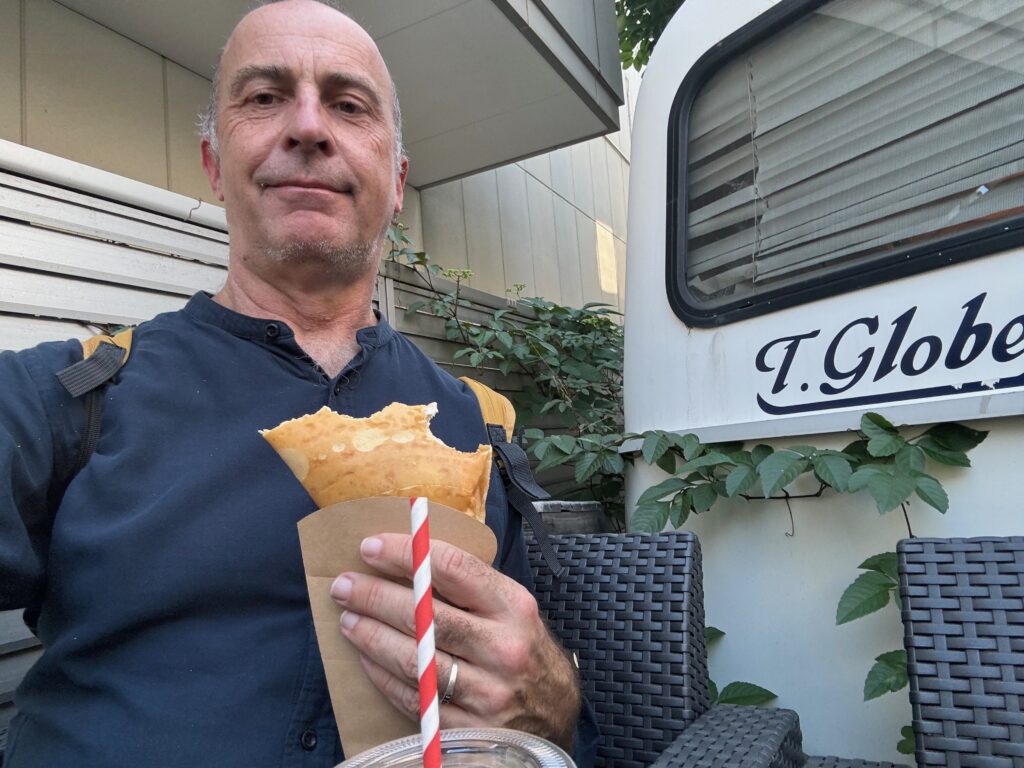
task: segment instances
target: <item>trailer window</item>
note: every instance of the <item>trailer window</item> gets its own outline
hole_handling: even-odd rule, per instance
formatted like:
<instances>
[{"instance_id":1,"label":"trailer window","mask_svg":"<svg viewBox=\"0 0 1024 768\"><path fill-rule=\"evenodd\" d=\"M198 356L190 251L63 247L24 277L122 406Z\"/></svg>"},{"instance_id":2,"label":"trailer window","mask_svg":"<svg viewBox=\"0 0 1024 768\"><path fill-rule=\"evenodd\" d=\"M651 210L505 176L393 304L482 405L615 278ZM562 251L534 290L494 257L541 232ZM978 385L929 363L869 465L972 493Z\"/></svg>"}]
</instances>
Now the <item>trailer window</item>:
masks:
<instances>
[{"instance_id":1,"label":"trailer window","mask_svg":"<svg viewBox=\"0 0 1024 768\"><path fill-rule=\"evenodd\" d=\"M845 0L827 2L783 2L764 20L738 32L699 61L683 83L673 107L670 131L668 254L668 293L678 314L691 325L715 325L999 250L1024 242L1024 4L1016 0Z\"/></svg>"}]
</instances>

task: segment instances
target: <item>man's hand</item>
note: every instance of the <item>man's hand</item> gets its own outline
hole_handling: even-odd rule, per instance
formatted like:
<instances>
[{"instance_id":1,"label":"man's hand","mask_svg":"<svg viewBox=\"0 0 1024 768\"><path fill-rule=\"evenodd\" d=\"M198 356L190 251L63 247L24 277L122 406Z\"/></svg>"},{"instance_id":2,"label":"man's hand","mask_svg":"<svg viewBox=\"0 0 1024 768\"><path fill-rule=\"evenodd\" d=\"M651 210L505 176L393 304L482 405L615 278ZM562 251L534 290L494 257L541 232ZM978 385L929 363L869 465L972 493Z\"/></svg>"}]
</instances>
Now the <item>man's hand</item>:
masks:
<instances>
[{"instance_id":1,"label":"man's hand","mask_svg":"<svg viewBox=\"0 0 1024 768\"><path fill-rule=\"evenodd\" d=\"M437 540L431 541L432 585L443 600L434 599L439 692L444 691L454 657L459 665L453 701L440 707L441 727L509 727L542 736L570 750L581 702L575 669L542 622L536 601L526 588L464 551ZM371 680L396 707L415 720L419 714L413 592L410 587L380 577L346 572L335 581L331 595L344 609L340 630L361 652L361 661ZM383 534L363 540L360 552L365 562L387 577L410 579L412 571L412 541L409 535Z\"/></svg>"}]
</instances>

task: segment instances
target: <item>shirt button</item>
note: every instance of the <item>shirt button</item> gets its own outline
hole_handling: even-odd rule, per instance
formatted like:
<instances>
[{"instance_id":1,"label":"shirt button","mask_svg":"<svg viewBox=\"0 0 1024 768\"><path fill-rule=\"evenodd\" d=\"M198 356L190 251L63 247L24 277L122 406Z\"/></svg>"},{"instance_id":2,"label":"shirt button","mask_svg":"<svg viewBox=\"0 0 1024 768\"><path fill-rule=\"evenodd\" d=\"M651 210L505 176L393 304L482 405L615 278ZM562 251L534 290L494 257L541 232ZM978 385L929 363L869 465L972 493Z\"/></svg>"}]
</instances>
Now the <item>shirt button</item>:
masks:
<instances>
[{"instance_id":1,"label":"shirt button","mask_svg":"<svg viewBox=\"0 0 1024 768\"><path fill-rule=\"evenodd\" d=\"M333 390L335 396L340 395L343 389L343 383L340 381L335 384Z\"/></svg>"},{"instance_id":2,"label":"shirt button","mask_svg":"<svg viewBox=\"0 0 1024 768\"><path fill-rule=\"evenodd\" d=\"M300 740L302 748L307 751L312 751L317 747L318 738L314 729L308 729L302 733Z\"/></svg>"},{"instance_id":3,"label":"shirt button","mask_svg":"<svg viewBox=\"0 0 1024 768\"><path fill-rule=\"evenodd\" d=\"M277 338L280 334L280 326L275 323L268 323L265 328L265 334L266 338L271 339Z\"/></svg>"}]
</instances>

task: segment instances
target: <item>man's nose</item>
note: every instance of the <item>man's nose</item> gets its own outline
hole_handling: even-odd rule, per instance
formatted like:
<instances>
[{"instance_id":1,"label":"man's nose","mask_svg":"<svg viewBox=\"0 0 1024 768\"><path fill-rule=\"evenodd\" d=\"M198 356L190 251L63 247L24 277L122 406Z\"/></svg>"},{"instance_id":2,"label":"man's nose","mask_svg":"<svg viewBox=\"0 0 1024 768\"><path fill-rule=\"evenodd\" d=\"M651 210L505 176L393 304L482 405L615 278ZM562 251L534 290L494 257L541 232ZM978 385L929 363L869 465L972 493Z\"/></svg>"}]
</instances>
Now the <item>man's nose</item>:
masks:
<instances>
[{"instance_id":1,"label":"man's nose","mask_svg":"<svg viewBox=\"0 0 1024 768\"><path fill-rule=\"evenodd\" d=\"M298 149L306 153L319 152L330 155L334 149L334 143L329 124L329 117L317 94L300 92L293 103L286 135L287 149Z\"/></svg>"}]
</instances>

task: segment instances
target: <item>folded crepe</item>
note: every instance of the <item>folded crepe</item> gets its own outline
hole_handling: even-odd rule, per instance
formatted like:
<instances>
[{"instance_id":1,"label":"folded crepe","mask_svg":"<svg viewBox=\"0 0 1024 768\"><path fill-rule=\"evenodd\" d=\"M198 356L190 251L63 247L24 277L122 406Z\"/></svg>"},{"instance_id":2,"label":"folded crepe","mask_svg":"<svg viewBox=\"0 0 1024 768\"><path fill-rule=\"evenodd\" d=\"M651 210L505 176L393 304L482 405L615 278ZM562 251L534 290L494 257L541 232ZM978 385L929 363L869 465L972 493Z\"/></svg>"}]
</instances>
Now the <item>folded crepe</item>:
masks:
<instances>
[{"instance_id":1,"label":"folded crepe","mask_svg":"<svg viewBox=\"0 0 1024 768\"><path fill-rule=\"evenodd\" d=\"M448 446L430 432L429 423L438 410L435 404L413 406L394 403L367 418L357 418L337 413L325 406L315 413L286 421L274 428L259 431L286 463L320 508L339 502L377 496L422 496L461 511L483 523L491 462L491 447L483 444L474 453L462 452Z\"/></svg>"}]
</instances>

